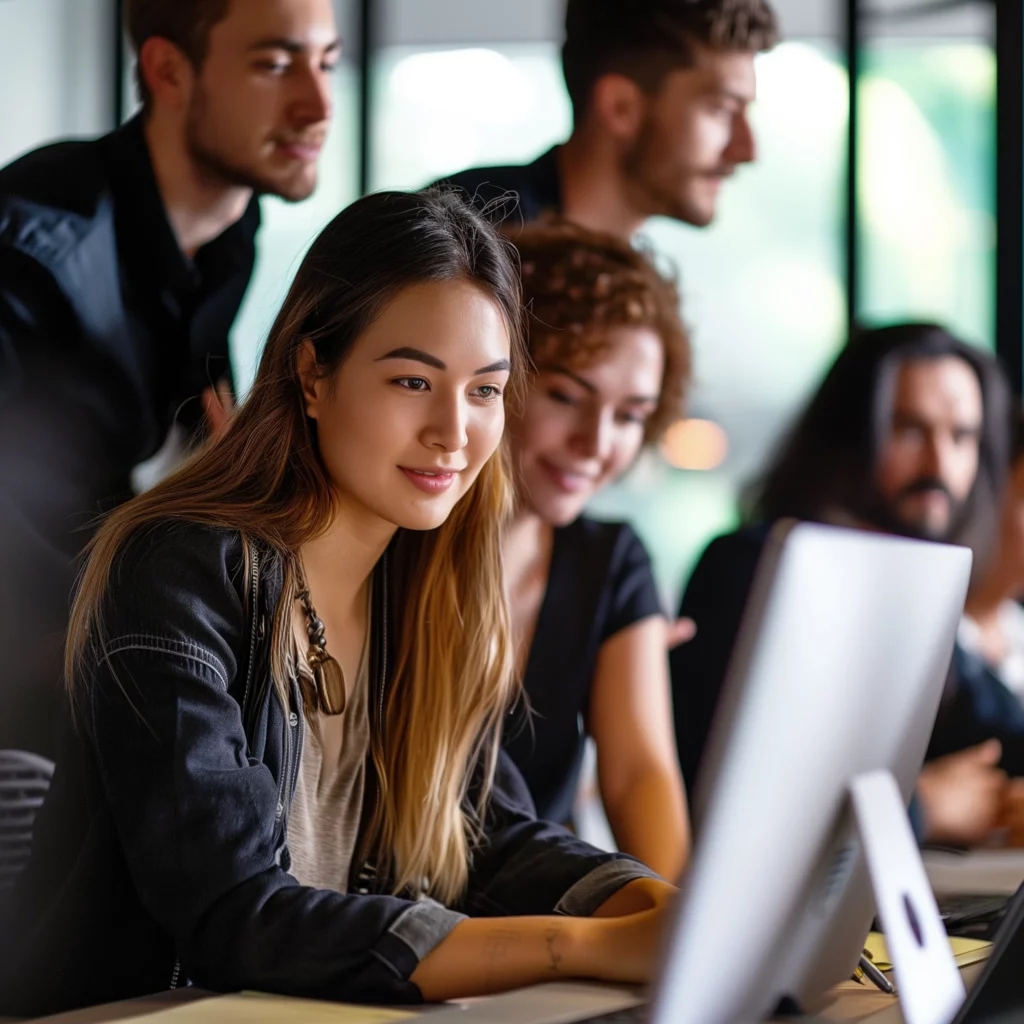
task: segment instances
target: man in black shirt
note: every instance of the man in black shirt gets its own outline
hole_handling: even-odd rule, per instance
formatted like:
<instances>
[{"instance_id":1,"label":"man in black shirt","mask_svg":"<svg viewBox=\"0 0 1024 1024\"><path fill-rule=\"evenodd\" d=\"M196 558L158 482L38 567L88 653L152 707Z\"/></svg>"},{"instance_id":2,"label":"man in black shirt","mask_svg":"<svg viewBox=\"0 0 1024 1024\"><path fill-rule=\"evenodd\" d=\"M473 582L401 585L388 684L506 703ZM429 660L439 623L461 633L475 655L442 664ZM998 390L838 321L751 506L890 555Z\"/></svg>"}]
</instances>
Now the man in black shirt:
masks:
<instances>
[{"instance_id":1,"label":"man in black shirt","mask_svg":"<svg viewBox=\"0 0 1024 1024\"><path fill-rule=\"evenodd\" d=\"M315 189L317 157L331 117L330 74L340 49L330 0L125 0L126 28L136 49L142 113L113 134L91 142L64 142L35 151L0 171L0 675L0 745L51 754L63 641L77 559L98 514L130 495L133 469L160 449L170 436L224 423L233 387L227 337L253 270L260 193L298 202Z\"/></svg>"},{"instance_id":2,"label":"man in black shirt","mask_svg":"<svg viewBox=\"0 0 1024 1024\"><path fill-rule=\"evenodd\" d=\"M562 65L573 109L574 129L569 140L525 166L476 168L445 179L486 202L511 191L519 195L519 206L502 204L502 216L530 221L547 212L558 212L587 227L629 238L649 216L661 215L701 227L713 221L720 185L741 165L756 159L755 141L746 115L755 95L754 55L773 46L778 36L776 17L767 0L568 0Z\"/></svg>"}]
</instances>

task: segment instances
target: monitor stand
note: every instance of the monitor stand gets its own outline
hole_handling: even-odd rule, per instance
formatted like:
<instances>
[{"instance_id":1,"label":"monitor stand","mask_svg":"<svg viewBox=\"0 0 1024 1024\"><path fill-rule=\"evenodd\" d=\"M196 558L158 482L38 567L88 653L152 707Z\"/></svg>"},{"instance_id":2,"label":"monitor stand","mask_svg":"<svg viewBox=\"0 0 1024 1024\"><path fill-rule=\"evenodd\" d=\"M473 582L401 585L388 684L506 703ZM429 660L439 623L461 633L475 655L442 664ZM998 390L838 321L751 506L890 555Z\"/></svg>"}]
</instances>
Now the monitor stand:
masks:
<instances>
[{"instance_id":1,"label":"monitor stand","mask_svg":"<svg viewBox=\"0 0 1024 1024\"><path fill-rule=\"evenodd\" d=\"M856 776L849 785L855 822L864 849L878 912L895 972L897 990L906 1024L951 1024L967 997L909 821L904 800L891 773L882 769Z\"/></svg>"}]
</instances>

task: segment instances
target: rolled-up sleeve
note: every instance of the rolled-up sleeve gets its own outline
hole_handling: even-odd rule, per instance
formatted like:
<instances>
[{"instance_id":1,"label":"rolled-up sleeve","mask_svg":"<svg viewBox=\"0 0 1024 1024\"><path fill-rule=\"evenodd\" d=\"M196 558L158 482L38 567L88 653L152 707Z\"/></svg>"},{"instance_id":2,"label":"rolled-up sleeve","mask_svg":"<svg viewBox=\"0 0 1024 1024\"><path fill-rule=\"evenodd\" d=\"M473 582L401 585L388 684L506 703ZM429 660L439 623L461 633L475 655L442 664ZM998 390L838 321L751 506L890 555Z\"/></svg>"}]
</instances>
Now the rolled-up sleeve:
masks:
<instances>
[{"instance_id":1,"label":"rolled-up sleeve","mask_svg":"<svg viewBox=\"0 0 1024 1024\"><path fill-rule=\"evenodd\" d=\"M423 899L410 907L391 925L383 941L378 944L378 953L389 966L398 957L390 958L386 955L391 942L400 943L402 948L408 950L419 961L425 958L432 950L443 942L459 923L466 919L466 915L450 910L433 899Z\"/></svg>"},{"instance_id":2,"label":"rolled-up sleeve","mask_svg":"<svg viewBox=\"0 0 1024 1024\"><path fill-rule=\"evenodd\" d=\"M639 862L627 858L605 861L575 883L561 898L555 908L557 914L576 917L589 917L623 886L639 879L660 879L659 875Z\"/></svg>"}]
</instances>

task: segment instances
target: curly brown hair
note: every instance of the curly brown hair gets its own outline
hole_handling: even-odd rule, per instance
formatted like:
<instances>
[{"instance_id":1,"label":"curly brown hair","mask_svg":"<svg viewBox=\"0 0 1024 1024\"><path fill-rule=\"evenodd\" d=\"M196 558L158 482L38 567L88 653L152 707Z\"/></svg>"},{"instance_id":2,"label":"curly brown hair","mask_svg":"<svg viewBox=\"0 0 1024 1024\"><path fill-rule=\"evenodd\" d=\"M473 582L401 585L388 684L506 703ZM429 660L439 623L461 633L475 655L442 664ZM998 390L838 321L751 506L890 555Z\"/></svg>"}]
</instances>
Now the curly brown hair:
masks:
<instances>
[{"instance_id":1,"label":"curly brown hair","mask_svg":"<svg viewBox=\"0 0 1024 1024\"><path fill-rule=\"evenodd\" d=\"M664 371L658 405L645 427L645 443L656 443L670 424L681 417L691 374L691 353L688 333L679 314L679 296L675 281L660 273L650 255L611 235L592 231L560 218L549 218L527 226L514 240L521 258L524 299L528 314L528 343L531 356L537 365L555 360L575 370L593 364L607 345L607 329L622 326L647 327L658 333L664 348Z\"/></svg>"}]
</instances>

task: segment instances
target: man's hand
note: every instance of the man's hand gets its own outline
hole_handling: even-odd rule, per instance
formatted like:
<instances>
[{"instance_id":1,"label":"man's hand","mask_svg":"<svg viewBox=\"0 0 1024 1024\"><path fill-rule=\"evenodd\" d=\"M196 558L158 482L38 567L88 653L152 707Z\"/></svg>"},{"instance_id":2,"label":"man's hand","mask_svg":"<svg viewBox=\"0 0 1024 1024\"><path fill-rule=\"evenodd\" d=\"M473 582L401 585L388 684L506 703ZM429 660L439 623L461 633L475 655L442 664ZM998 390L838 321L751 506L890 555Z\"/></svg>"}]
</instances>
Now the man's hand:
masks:
<instances>
[{"instance_id":1,"label":"man's hand","mask_svg":"<svg viewBox=\"0 0 1024 1024\"><path fill-rule=\"evenodd\" d=\"M1003 824L1008 787L1007 777L997 766L1001 757L1001 744L996 740L990 740L982 744L933 761L925 766L918 778L917 793L923 812L926 831L925 841L970 845L985 841L991 833Z\"/></svg>"},{"instance_id":2,"label":"man's hand","mask_svg":"<svg viewBox=\"0 0 1024 1024\"><path fill-rule=\"evenodd\" d=\"M234 397L230 386L227 381L222 380L217 385L216 389L209 387L204 390L201 397L204 412L207 421L209 437L213 441L225 432L232 418L235 408Z\"/></svg>"},{"instance_id":3,"label":"man's hand","mask_svg":"<svg viewBox=\"0 0 1024 1024\"><path fill-rule=\"evenodd\" d=\"M1017 778L1010 781L1007 785L1005 793L1002 816L1000 823L1007 831L1006 838L1007 845L1017 847L1024 847L1024 778Z\"/></svg>"}]
</instances>

